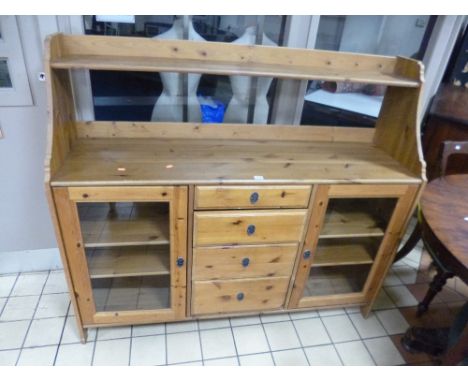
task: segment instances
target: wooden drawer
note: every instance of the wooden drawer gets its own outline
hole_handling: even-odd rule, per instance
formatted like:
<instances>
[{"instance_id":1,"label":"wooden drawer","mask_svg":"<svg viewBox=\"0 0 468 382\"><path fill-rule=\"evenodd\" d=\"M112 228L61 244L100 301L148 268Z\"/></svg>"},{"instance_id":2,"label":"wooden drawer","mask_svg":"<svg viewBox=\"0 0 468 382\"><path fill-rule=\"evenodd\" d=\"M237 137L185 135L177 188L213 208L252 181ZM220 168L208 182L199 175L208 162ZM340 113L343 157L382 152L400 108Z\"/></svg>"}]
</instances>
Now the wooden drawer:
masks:
<instances>
[{"instance_id":1,"label":"wooden drawer","mask_svg":"<svg viewBox=\"0 0 468 382\"><path fill-rule=\"evenodd\" d=\"M303 186L225 186L197 186L195 189L195 209L212 209L223 208L221 209L241 208L245 209L250 208L307 208L311 190L311 186Z\"/></svg>"},{"instance_id":2,"label":"wooden drawer","mask_svg":"<svg viewBox=\"0 0 468 382\"><path fill-rule=\"evenodd\" d=\"M192 280L209 280L242 278L291 276L298 247L298 244L285 244L282 245L240 246L216 247L204 247L194 248L193 253L193 259Z\"/></svg>"},{"instance_id":3,"label":"wooden drawer","mask_svg":"<svg viewBox=\"0 0 468 382\"><path fill-rule=\"evenodd\" d=\"M194 212L194 246L213 245L243 244L297 242L301 240L307 210L266 210L262 211L230 211Z\"/></svg>"},{"instance_id":4,"label":"wooden drawer","mask_svg":"<svg viewBox=\"0 0 468 382\"><path fill-rule=\"evenodd\" d=\"M193 295L192 306L192 313L196 315L205 314L211 314L248 311L261 311L283 307L289 282L289 277L279 277L277 278L268 278L218 281L199 281L193 282L192 295Z\"/></svg>"}]
</instances>

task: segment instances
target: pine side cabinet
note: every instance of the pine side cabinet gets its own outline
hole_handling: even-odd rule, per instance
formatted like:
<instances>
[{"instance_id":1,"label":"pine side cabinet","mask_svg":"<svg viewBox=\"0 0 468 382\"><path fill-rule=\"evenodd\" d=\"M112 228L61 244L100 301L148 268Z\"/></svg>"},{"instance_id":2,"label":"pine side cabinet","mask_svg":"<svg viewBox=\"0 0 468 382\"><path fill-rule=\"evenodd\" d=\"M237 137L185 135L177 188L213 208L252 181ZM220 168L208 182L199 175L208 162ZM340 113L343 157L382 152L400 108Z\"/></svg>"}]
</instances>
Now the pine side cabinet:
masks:
<instances>
[{"instance_id":1,"label":"pine side cabinet","mask_svg":"<svg viewBox=\"0 0 468 382\"><path fill-rule=\"evenodd\" d=\"M336 307L359 306L364 317L369 314L426 180L419 136L419 103L423 82L422 63L408 58L259 46L244 46L221 43L57 34L47 38L45 59L49 109L48 143L45 170L46 190L81 339L86 342L86 329L92 327L152 323ZM73 70L100 70L162 72L268 77L283 80L317 80L385 85L386 91L375 128L244 124L216 124L78 120L70 77Z\"/></svg>"}]
</instances>

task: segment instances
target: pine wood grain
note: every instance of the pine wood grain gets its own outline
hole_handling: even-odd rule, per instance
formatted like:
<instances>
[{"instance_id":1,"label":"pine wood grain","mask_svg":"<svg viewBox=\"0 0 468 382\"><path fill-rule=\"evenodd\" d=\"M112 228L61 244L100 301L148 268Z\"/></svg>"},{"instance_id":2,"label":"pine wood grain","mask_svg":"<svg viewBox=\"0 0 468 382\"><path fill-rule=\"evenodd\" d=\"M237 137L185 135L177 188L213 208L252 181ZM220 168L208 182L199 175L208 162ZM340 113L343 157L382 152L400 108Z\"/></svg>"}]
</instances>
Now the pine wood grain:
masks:
<instances>
[{"instance_id":1,"label":"pine wood grain","mask_svg":"<svg viewBox=\"0 0 468 382\"><path fill-rule=\"evenodd\" d=\"M133 185L226 184L279 184L290 183L301 184L326 183L420 183L421 179L412 174L382 150L373 147L365 143L335 142L293 142L204 140L104 139L82 139L75 143L64 164L52 180L52 185L60 186Z\"/></svg>"}]
</instances>

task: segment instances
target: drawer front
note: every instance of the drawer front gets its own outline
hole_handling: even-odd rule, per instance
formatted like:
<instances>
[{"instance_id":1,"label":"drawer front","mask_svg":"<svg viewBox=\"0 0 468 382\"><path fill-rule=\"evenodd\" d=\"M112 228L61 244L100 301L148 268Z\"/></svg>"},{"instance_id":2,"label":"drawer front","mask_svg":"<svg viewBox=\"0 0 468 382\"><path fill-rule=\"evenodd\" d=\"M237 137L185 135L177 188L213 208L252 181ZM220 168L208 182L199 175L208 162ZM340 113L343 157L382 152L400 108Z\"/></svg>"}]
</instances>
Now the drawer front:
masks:
<instances>
[{"instance_id":1,"label":"drawer front","mask_svg":"<svg viewBox=\"0 0 468 382\"><path fill-rule=\"evenodd\" d=\"M211 280L262 277L270 277L291 276L298 247L298 244L286 244L284 245L254 246L205 247L194 248L193 253L193 259L192 280Z\"/></svg>"},{"instance_id":2,"label":"drawer front","mask_svg":"<svg viewBox=\"0 0 468 382\"><path fill-rule=\"evenodd\" d=\"M192 295L193 293L192 309L192 313L196 315L207 314L212 314L249 311L260 311L282 307L284 303L289 282L289 277L282 277L278 278L269 278L219 281L197 281L193 282Z\"/></svg>"},{"instance_id":3,"label":"drawer front","mask_svg":"<svg viewBox=\"0 0 468 382\"><path fill-rule=\"evenodd\" d=\"M307 210L287 210L283 211L273 210L267 210L263 211L244 211L194 212L194 246L215 245L244 244L297 242L301 240L304 227L306 214Z\"/></svg>"},{"instance_id":4,"label":"drawer front","mask_svg":"<svg viewBox=\"0 0 468 382\"><path fill-rule=\"evenodd\" d=\"M198 186L195 190L195 209L215 209L220 208L224 209L239 208L307 208L311 190L311 186L262 186L258 187L254 186Z\"/></svg>"}]
</instances>

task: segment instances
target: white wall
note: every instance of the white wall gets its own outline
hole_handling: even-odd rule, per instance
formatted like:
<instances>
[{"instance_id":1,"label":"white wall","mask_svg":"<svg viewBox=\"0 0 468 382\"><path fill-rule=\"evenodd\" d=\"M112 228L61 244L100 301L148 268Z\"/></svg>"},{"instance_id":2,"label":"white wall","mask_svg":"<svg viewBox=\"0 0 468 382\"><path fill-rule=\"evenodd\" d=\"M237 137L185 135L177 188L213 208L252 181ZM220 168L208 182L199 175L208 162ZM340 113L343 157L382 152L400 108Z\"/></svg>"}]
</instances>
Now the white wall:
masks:
<instances>
[{"instance_id":1,"label":"white wall","mask_svg":"<svg viewBox=\"0 0 468 382\"><path fill-rule=\"evenodd\" d=\"M42 45L36 16L18 16L17 20L31 89L34 102L33 106L23 107L0 107L0 124L4 137L0 141L0 272L11 272L19 270L48 269L59 266L56 242L44 192L44 162L47 124L45 83L38 81L38 73L43 71L42 54ZM40 250L41 256L36 252L23 252L29 250Z\"/></svg>"}]
</instances>

